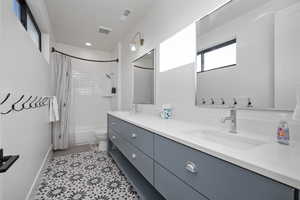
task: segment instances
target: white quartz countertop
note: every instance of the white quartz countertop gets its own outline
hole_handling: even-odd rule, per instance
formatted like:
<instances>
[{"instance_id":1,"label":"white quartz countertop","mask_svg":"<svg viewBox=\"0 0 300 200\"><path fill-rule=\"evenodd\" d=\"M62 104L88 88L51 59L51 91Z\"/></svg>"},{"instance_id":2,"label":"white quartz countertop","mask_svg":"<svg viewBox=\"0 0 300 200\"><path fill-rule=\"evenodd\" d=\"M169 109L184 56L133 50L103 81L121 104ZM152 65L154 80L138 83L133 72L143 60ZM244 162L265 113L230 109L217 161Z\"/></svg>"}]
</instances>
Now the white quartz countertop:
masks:
<instances>
[{"instance_id":1,"label":"white quartz countertop","mask_svg":"<svg viewBox=\"0 0 300 200\"><path fill-rule=\"evenodd\" d=\"M267 141L262 145L247 149L237 149L203 139L195 139L195 134L192 138L189 132L201 129L210 129L214 128L203 125L176 120L164 120L157 116L144 114L134 114L127 112L119 111L121 112L109 112L108 114L116 117L162 136L213 156L224 160L262 175L295 188L300 189L300 144L294 143L293 142L288 146L279 144L275 141ZM237 136L239 138L239 132Z\"/></svg>"}]
</instances>

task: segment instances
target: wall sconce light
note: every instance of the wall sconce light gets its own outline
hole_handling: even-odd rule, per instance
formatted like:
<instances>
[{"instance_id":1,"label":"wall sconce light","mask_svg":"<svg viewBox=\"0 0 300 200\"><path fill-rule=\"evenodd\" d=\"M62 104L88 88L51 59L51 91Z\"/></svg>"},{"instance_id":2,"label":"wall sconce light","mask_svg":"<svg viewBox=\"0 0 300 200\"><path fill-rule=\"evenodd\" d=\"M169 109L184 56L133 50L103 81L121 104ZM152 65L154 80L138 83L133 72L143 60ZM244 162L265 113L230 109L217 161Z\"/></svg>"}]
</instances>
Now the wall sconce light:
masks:
<instances>
[{"instance_id":1,"label":"wall sconce light","mask_svg":"<svg viewBox=\"0 0 300 200\"><path fill-rule=\"evenodd\" d=\"M143 40L141 32L137 32L133 38L130 43L130 50L134 52L137 51L138 48L144 45L144 38Z\"/></svg>"}]
</instances>

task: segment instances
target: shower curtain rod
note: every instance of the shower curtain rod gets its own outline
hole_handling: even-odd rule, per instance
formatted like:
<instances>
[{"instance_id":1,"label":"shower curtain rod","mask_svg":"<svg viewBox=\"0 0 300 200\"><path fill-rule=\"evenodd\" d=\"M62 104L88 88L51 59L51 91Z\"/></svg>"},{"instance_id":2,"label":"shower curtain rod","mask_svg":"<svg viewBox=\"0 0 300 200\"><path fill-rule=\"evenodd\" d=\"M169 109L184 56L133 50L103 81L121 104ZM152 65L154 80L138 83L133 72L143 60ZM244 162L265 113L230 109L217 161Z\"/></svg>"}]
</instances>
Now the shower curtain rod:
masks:
<instances>
[{"instance_id":1,"label":"shower curtain rod","mask_svg":"<svg viewBox=\"0 0 300 200\"><path fill-rule=\"evenodd\" d=\"M54 53L54 52L59 53L66 56L76 59L82 60L84 61L95 62L104 63L113 62L117 62L118 64L119 60L118 58L113 60L95 60L82 58L70 55L63 52L56 50L53 46L51 52Z\"/></svg>"}]
</instances>

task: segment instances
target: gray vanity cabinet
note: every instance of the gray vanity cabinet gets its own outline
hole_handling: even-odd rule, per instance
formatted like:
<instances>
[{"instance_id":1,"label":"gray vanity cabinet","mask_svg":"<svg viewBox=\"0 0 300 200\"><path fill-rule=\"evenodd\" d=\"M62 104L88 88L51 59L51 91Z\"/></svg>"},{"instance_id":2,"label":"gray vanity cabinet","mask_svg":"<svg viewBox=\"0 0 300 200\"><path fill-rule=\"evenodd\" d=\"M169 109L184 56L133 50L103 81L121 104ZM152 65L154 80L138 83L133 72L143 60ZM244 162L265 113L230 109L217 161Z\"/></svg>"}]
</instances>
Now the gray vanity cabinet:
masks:
<instances>
[{"instance_id":1,"label":"gray vanity cabinet","mask_svg":"<svg viewBox=\"0 0 300 200\"><path fill-rule=\"evenodd\" d=\"M295 190L292 188L283 184L276 182L270 179L234 165L222 160L180 144L165 138L159 136L155 136L155 160L173 173L196 190L203 194L211 200L294 200Z\"/></svg>"},{"instance_id":2,"label":"gray vanity cabinet","mask_svg":"<svg viewBox=\"0 0 300 200\"><path fill-rule=\"evenodd\" d=\"M109 115L108 118L108 132L110 143L112 143L117 147L119 152L124 155L127 159L137 170L146 181L141 184L136 184L136 186L149 184L146 189L149 195L147 199L154 200L154 198L151 194L156 193L155 200L163 199L163 197L156 197L162 194L167 200L298 200L298 190L258 174L202 152L178 143L171 140Z\"/></svg>"}]
</instances>

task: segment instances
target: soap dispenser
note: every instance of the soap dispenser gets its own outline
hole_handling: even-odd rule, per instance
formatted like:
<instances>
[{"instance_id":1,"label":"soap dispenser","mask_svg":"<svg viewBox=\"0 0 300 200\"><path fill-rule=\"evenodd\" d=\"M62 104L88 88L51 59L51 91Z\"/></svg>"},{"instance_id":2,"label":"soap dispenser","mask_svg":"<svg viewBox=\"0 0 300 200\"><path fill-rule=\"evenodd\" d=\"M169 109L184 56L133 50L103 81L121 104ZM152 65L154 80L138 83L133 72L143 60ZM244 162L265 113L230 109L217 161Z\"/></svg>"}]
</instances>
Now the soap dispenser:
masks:
<instances>
[{"instance_id":1,"label":"soap dispenser","mask_svg":"<svg viewBox=\"0 0 300 200\"><path fill-rule=\"evenodd\" d=\"M289 145L290 137L288 123L286 120L282 119L283 120L280 120L277 130L277 139L278 143L286 145Z\"/></svg>"}]
</instances>

